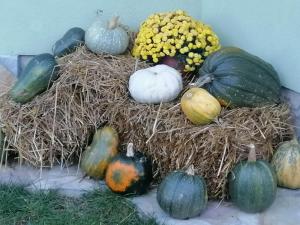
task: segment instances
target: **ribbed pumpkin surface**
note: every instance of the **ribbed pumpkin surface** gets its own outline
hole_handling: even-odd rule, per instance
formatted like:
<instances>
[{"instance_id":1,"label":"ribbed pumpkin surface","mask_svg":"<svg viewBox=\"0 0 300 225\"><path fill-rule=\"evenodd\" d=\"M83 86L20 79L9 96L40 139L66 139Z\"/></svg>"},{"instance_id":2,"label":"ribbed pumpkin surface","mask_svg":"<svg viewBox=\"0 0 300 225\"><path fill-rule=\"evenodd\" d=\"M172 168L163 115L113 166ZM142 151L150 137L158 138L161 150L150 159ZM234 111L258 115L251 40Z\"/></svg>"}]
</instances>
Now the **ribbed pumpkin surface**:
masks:
<instances>
[{"instance_id":1,"label":"ribbed pumpkin surface","mask_svg":"<svg viewBox=\"0 0 300 225\"><path fill-rule=\"evenodd\" d=\"M271 65L258 57L251 54L241 49L233 47L226 47L208 56L199 71L200 79L196 82L202 86L204 80L204 87L219 100L221 104L236 107L246 106L251 107L261 106L267 104L279 103L280 91L280 81L277 73Z\"/></svg>"},{"instance_id":2,"label":"ribbed pumpkin surface","mask_svg":"<svg viewBox=\"0 0 300 225\"><path fill-rule=\"evenodd\" d=\"M264 210L270 206L273 202L275 198L277 185L276 176L273 170L268 163L262 160L259 160L254 162L249 162L243 161L236 165L230 174L229 181L229 193L232 200L238 207L244 211L252 213L260 212Z\"/></svg>"},{"instance_id":3,"label":"ribbed pumpkin surface","mask_svg":"<svg viewBox=\"0 0 300 225\"><path fill-rule=\"evenodd\" d=\"M281 145L277 150L273 156L272 163L272 164L275 169L277 175L278 185L284 187L290 188L292 189L296 189L300 188L300 146L296 139L289 142L286 142Z\"/></svg>"},{"instance_id":4,"label":"ribbed pumpkin surface","mask_svg":"<svg viewBox=\"0 0 300 225\"><path fill-rule=\"evenodd\" d=\"M188 174L182 171L176 171L169 174L162 182L159 186L157 192L157 199L160 206L164 211L174 218L183 219L194 217L200 214L201 211L206 207L207 201L207 190L205 182L203 178L199 176L188 175Z\"/></svg>"}]
</instances>

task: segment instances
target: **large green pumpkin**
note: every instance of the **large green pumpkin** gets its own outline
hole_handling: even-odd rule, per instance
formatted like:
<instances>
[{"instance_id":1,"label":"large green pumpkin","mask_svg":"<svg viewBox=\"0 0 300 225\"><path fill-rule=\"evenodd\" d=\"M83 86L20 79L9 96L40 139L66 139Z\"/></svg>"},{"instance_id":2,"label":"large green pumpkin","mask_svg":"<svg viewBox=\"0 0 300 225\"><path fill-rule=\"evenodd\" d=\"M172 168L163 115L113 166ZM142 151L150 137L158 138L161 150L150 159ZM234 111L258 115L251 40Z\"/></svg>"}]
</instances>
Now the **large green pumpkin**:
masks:
<instances>
[{"instance_id":1,"label":"large green pumpkin","mask_svg":"<svg viewBox=\"0 0 300 225\"><path fill-rule=\"evenodd\" d=\"M275 169L279 186L285 187L287 188L296 189L300 188L300 145L295 137L292 141L288 141L281 144L273 156L272 161L272 165Z\"/></svg>"},{"instance_id":2,"label":"large green pumpkin","mask_svg":"<svg viewBox=\"0 0 300 225\"><path fill-rule=\"evenodd\" d=\"M277 184L275 172L268 162L261 160L256 160L256 155L254 145L251 145L251 150L249 154L248 161L243 161L237 164L233 169L229 175L229 193L232 200L241 210L251 213L255 213L263 211L269 207L273 202L275 198L276 194L276 190Z\"/></svg>"},{"instance_id":3,"label":"large green pumpkin","mask_svg":"<svg viewBox=\"0 0 300 225\"><path fill-rule=\"evenodd\" d=\"M14 101L20 103L26 103L30 101L37 95L43 92L51 85L54 80L58 78L57 64L53 55L47 53L41 54L34 57L28 64L25 68L23 72L21 73L20 78L12 88L9 93L9 94Z\"/></svg>"},{"instance_id":4,"label":"large green pumpkin","mask_svg":"<svg viewBox=\"0 0 300 225\"><path fill-rule=\"evenodd\" d=\"M179 219L185 219L194 217L200 214L202 210L206 207L207 203L207 189L205 181L201 176L194 175L194 171L191 166L187 172L181 171L175 171L170 173L162 182L158 187L157 194L157 200L161 208L168 214L172 217Z\"/></svg>"},{"instance_id":5,"label":"large green pumpkin","mask_svg":"<svg viewBox=\"0 0 300 225\"><path fill-rule=\"evenodd\" d=\"M271 65L258 57L251 54L241 49L234 47L225 47L208 56L199 70L199 78L194 84L198 86L203 86L213 95L219 100L222 105L233 107L240 107L244 106L251 107L262 106L268 104L278 103L280 100L280 81L277 73Z\"/></svg>"},{"instance_id":6,"label":"large green pumpkin","mask_svg":"<svg viewBox=\"0 0 300 225\"><path fill-rule=\"evenodd\" d=\"M87 147L87 148L83 153L81 161L80 166L84 173L89 176L98 179L104 179L106 170L113 157L117 155L118 151L119 138L117 132L114 128L109 126L105 126L105 127L98 129L94 135L91 145Z\"/></svg>"}]
</instances>

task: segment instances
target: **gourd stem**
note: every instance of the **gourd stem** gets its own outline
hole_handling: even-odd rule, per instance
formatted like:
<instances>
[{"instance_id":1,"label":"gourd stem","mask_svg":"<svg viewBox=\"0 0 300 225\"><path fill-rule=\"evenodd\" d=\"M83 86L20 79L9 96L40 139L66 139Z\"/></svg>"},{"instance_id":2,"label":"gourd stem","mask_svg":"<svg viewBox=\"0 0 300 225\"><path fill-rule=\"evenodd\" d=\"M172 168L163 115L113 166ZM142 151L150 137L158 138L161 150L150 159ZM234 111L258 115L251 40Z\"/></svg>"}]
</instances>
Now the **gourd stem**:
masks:
<instances>
[{"instance_id":1,"label":"gourd stem","mask_svg":"<svg viewBox=\"0 0 300 225\"><path fill-rule=\"evenodd\" d=\"M250 150L248 156L248 161L250 161L255 162L256 160L256 154L255 145L254 144L250 144L249 146Z\"/></svg>"},{"instance_id":2,"label":"gourd stem","mask_svg":"<svg viewBox=\"0 0 300 225\"><path fill-rule=\"evenodd\" d=\"M213 81L214 77L213 74L209 73L207 74L206 74L197 79L196 82L190 84L190 86L202 87L204 85Z\"/></svg>"},{"instance_id":3,"label":"gourd stem","mask_svg":"<svg viewBox=\"0 0 300 225\"><path fill-rule=\"evenodd\" d=\"M108 29L112 30L113 29L114 29L118 26L119 16L116 16L112 17L112 18L108 23Z\"/></svg>"},{"instance_id":4,"label":"gourd stem","mask_svg":"<svg viewBox=\"0 0 300 225\"><path fill-rule=\"evenodd\" d=\"M133 143L128 143L127 148L126 156L129 157L134 157L134 154Z\"/></svg>"},{"instance_id":5,"label":"gourd stem","mask_svg":"<svg viewBox=\"0 0 300 225\"><path fill-rule=\"evenodd\" d=\"M186 171L187 174L193 176L195 175L195 172L194 165L190 165Z\"/></svg>"}]
</instances>

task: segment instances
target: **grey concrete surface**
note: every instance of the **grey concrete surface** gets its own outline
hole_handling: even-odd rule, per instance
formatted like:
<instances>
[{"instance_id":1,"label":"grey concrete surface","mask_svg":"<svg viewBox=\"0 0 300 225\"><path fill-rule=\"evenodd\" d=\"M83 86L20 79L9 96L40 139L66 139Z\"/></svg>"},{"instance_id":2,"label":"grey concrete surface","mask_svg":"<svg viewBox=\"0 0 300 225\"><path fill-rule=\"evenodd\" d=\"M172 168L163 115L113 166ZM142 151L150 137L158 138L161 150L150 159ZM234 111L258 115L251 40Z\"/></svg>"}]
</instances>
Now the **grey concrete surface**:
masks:
<instances>
[{"instance_id":1,"label":"grey concrete surface","mask_svg":"<svg viewBox=\"0 0 300 225\"><path fill-rule=\"evenodd\" d=\"M300 225L300 190L291 190L278 188L276 200L270 208L262 213L252 214L244 213L237 208L230 202L225 202L209 201L208 206L199 216L188 220L178 220L171 218L161 210L156 200L156 189L154 189L147 194L139 197L131 198L132 202L136 205L139 211L142 216L154 216L160 224L169 225ZM54 189L59 191L59 193L69 196L78 197L83 194L95 189L106 190L107 188L104 182L98 182L85 177L84 179L82 173L77 166L66 168L55 167L51 169L42 169L44 170L35 169L29 166L21 166L15 165L11 167L6 167L2 166L0 169L0 183L16 184L23 185L28 189L32 191L39 190L47 190Z\"/></svg>"},{"instance_id":2,"label":"grey concrete surface","mask_svg":"<svg viewBox=\"0 0 300 225\"><path fill-rule=\"evenodd\" d=\"M141 213L147 215L154 216L160 224L169 225L300 225L300 190L294 191L286 189L280 189L279 187L277 194L276 200L269 209L262 213L252 214L246 213L241 211L230 202L224 202L208 201L208 207L197 217L186 220L179 220L171 218L161 210L156 200L156 190L153 190L145 196L134 198L133 201L137 206Z\"/></svg>"}]
</instances>

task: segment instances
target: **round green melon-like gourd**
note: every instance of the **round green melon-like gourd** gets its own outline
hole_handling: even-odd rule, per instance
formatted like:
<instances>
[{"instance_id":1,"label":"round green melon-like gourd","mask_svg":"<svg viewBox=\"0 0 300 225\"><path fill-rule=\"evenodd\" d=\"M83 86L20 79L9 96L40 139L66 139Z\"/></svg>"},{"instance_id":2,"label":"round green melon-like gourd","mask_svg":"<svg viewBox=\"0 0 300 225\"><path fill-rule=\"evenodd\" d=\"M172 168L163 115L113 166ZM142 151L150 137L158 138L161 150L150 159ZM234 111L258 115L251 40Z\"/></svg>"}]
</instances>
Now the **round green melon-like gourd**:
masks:
<instances>
[{"instance_id":1,"label":"round green melon-like gourd","mask_svg":"<svg viewBox=\"0 0 300 225\"><path fill-rule=\"evenodd\" d=\"M229 193L232 201L242 210L246 212L253 213L261 212L268 208L273 202L275 198L277 185L276 177L274 169L270 165L269 163L263 160L256 160L256 154L254 145L250 144L250 152L248 157L248 161L243 161L237 164L229 174Z\"/></svg>"},{"instance_id":2,"label":"round green melon-like gourd","mask_svg":"<svg viewBox=\"0 0 300 225\"><path fill-rule=\"evenodd\" d=\"M127 152L122 152L112 159L108 166L106 173L105 180L107 185L113 192L121 194L137 195L144 194L148 190L152 180L152 164L151 159L139 151L134 151L132 143L128 143Z\"/></svg>"},{"instance_id":3,"label":"round green melon-like gourd","mask_svg":"<svg viewBox=\"0 0 300 225\"><path fill-rule=\"evenodd\" d=\"M275 169L279 186L280 186L292 189L296 189L300 188L300 145L298 142L296 137L291 141L289 141L282 143L274 154L272 160L272 165Z\"/></svg>"},{"instance_id":4,"label":"round green melon-like gourd","mask_svg":"<svg viewBox=\"0 0 300 225\"><path fill-rule=\"evenodd\" d=\"M22 72L19 79L12 88L9 93L10 97L16 102L21 103L26 103L30 101L37 95L45 91L58 77L58 70L57 64L53 55L47 53L41 54L36 56L30 61Z\"/></svg>"},{"instance_id":5,"label":"round green melon-like gourd","mask_svg":"<svg viewBox=\"0 0 300 225\"><path fill-rule=\"evenodd\" d=\"M80 166L84 173L89 176L98 179L104 179L106 170L113 157L117 155L118 151L119 138L117 132L114 128L109 126L104 127L97 130L93 137L92 143L83 153L81 161Z\"/></svg>"},{"instance_id":6,"label":"round green melon-like gourd","mask_svg":"<svg viewBox=\"0 0 300 225\"><path fill-rule=\"evenodd\" d=\"M125 52L129 44L129 37L126 31L120 25L118 21L119 17L113 17L107 24L98 18L87 30L85 34L85 42L88 49L95 53L101 54L102 53L107 53L113 55L117 55L121 54Z\"/></svg>"},{"instance_id":7,"label":"round green melon-like gourd","mask_svg":"<svg viewBox=\"0 0 300 225\"><path fill-rule=\"evenodd\" d=\"M84 43L85 32L82 28L76 27L74 27L70 29L64 34L64 36L55 43L52 49L54 57L55 56L60 57L71 53L75 51L77 47Z\"/></svg>"},{"instance_id":8,"label":"round green melon-like gourd","mask_svg":"<svg viewBox=\"0 0 300 225\"><path fill-rule=\"evenodd\" d=\"M199 215L204 208L206 207L208 198L207 193L207 189L205 181L201 176L195 175L193 167L191 167L186 171L175 171L166 176L158 187L157 194L157 200L161 208L168 214L172 217L179 219L185 219L194 217Z\"/></svg>"},{"instance_id":9,"label":"round green melon-like gourd","mask_svg":"<svg viewBox=\"0 0 300 225\"><path fill-rule=\"evenodd\" d=\"M245 106L250 107L262 106L268 104L272 104L279 103L280 99L280 86L281 88L279 77L277 73L271 65L258 57L251 54L241 49L234 47L225 47L208 56L199 70L199 77L194 85L205 88L214 96L219 100L222 105L233 107L241 107Z\"/></svg>"}]
</instances>

